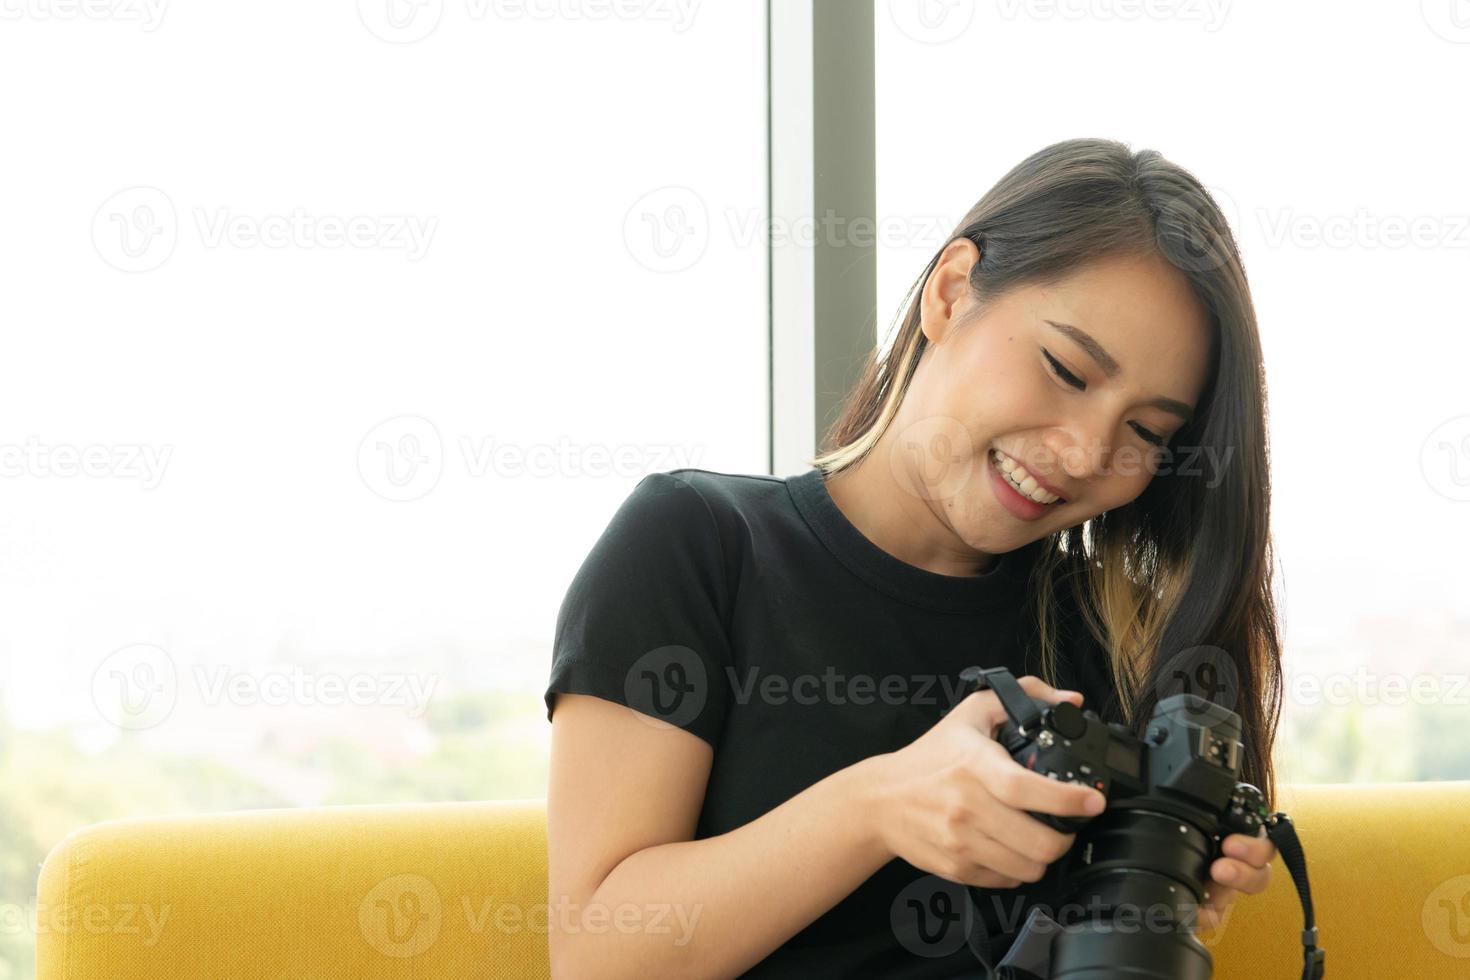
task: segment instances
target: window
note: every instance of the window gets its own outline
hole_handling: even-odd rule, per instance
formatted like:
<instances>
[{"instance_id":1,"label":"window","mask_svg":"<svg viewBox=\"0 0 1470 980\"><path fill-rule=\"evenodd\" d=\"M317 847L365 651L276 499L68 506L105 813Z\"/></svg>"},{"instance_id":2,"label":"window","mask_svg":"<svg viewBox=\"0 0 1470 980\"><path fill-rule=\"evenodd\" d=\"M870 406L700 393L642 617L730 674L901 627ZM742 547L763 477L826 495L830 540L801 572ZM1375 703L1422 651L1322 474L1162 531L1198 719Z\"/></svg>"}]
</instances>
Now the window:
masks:
<instances>
[{"instance_id":1,"label":"window","mask_svg":"<svg viewBox=\"0 0 1470 980\"><path fill-rule=\"evenodd\" d=\"M630 19L627 5L511 5L451 3L399 7L366 3L182 10L144 5L14 5L0 39L0 79L13 97L0 110L11 145L0 186L8 376L0 391L0 575L7 601L0 650L0 775L8 800L0 831L34 865L66 830L94 820L162 810L543 795L549 731L541 704L556 610L576 566L641 475L680 466L767 472L764 9L757 5L651 5ZM0 902L30 902L35 879L25 872Z\"/></svg>"}]
</instances>

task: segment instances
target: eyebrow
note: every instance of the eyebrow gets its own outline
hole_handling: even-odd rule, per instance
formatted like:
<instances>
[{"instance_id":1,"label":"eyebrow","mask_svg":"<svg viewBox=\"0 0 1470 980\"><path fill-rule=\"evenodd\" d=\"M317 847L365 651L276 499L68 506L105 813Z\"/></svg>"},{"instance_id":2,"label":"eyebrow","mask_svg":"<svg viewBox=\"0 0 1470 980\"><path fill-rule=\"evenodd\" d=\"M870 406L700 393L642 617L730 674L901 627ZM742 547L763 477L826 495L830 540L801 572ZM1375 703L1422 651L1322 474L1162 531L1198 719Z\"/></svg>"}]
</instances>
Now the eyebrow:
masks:
<instances>
[{"instance_id":1,"label":"eyebrow","mask_svg":"<svg viewBox=\"0 0 1470 980\"><path fill-rule=\"evenodd\" d=\"M1116 378L1123 370L1116 360L1089 334L1080 328L1070 324L1044 319L1046 323L1070 339L1085 351L1099 366L1108 378ZM1145 403L1178 416L1187 423L1193 419L1194 411L1189 405L1177 400L1160 396Z\"/></svg>"}]
</instances>

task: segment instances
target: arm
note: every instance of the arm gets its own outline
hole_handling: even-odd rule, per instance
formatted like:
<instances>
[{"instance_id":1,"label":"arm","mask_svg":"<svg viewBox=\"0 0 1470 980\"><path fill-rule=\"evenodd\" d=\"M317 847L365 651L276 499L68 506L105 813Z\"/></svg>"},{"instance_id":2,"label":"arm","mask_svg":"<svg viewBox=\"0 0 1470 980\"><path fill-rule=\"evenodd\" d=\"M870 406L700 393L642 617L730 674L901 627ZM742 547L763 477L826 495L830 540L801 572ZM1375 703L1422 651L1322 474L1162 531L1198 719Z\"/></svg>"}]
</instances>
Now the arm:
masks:
<instances>
[{"instance_id":1,"label":"arm","mask_svg":"<svg viewBox=\"0 0 1470 980\"><path fill-rule=\"evenodd\" d=\"M551 777L548 792L550 951L553 977L732 977L749 969L841 900L892 858L868 819L876 786L871 759L832 774L749 823L719 836L692 841L714 752L707 742L686 731L597 697L559 694L553 721Z\"/></svg>"}]
</instances>

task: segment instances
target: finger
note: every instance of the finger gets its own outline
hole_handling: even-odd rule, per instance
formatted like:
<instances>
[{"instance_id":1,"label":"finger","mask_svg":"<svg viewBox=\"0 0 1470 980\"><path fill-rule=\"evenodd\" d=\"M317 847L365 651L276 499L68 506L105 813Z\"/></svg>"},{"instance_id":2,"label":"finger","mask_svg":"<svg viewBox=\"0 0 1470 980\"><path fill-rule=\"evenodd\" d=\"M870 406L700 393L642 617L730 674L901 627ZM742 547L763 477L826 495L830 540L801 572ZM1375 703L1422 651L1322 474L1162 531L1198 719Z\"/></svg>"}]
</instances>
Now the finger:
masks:
<instances>
[{"instance_id":1,"label":"finger","mask_svg":"<svg viewBox=\"0 0 1470 980\"><path fill-rule=\"evenodd\" d=\"M1032 675L1026 675L1018 679L1018 683L1029 696L1041 699L1053 704L1063 700L1068 700L1080 707L1084 696L1079 692L1071 690L1054 688L1041 679Z\"/></svg>"},{"instance_id":2,"label":"finger","mask_svg":"<svg viewBox=\"0 0 1470 980\"><path fill-rule=\"evenodd\" d=\"M1239 894L1235 888L1213 882L1205 891L1205 900L1200 908L1206 908L1217 914L1223 913Z\"/></svg>"},{"instance_id":3,"label":"finger","mask_svg":"<svg viewBox=\"0 0 1470 980\"><path fill-rule=\"evenodd\" d=\"M1197 929L1213 931L1221 927L1230 908L1238 893L1235 889L1212 882L1204 891L1204 899L1198 907L1196 922Z\"/></svg>"},{"instance_id":4,"label":"finger","mask_svg":"<svg viewBox=\"0 0 1470 980\"><path fill-rule=\"evenodd\" d=\"M1102 812L1106 804L1103 794L1092 787L1045 777L1020 765L998 743L990 742L977 755L975 763L982 787L999 801L1016 810L1027 810L1062 816L1090 817Z\"/></svg>"},{"instance_id":5,"label":"finger","mask_svg":"<svg viewBox=\"0 0 1470 980\"><path fill-rule=\"evenodd\" d=\"M1019 887L1022 883L1020 879L1013 878L1006 876L987 868L982 868L974 873L966 883L983 888L1011 889Z\"/></svg>"},{"instance_id":6,"label":"finger","mask_svg":"<svg viewBox=\"0 0 1470 980\"><path fill-rule=\"evenodd\" d=\"M970 717L974 726L990 739L996 739L999 729L1012 719L992 691L987 691L973 696L982 698L972 709Z\"/></svg>"},{"instance_id":7,"label":"finger","mask_svg":"<svg viewBox=\"0 0 1470 980\"><path fill-rule=\"evenodd\" d=\"M1222 851L1225 855L1236 858L1256 867L1266 867L1276 855L1275 844L1266 837L1254 837L1238 833L1227 835L1222 844Z\"/></svg>"},{"instance_id":8,"label":"finger","mask_svg":"<svg viewBox=\"0 0 1470 980\"><path fill-rule=\"evenodd\" d=\"M1023 812L1006 805L991 805L976 808L976 823L987 835L1003 842L1014 851L1033 860L1048 864L1053 863L1069 852L1075 841L1075 834L1058 831Z\"/></svg>"},{"instance_id":9,"label":"finger","mask_svg":"<svg viewBox=\"0 0 1470 980\"><path fill-rule=\"evenodd\" d=\"M1003 722L1007 720L1007 715L993 691L985 690L971 693L956 704L952 711L988 737L993 737L995 729Z\"/></svg>"},{"instance_id":10,"label":"finger","mask_svg":"<svg viewBox=\"0 0 1470 980\"><path fill-rule=\"evenodd\" d=\"M1228 905L1228 901L1224 906L1218 907L1206 904L1199 907L1196 919L1196 931L1212 931L1217 929L1221 926Z\"/></svg>"},{"instance_id":11,"label":"finger","mask_svg":"<svg viewBox=\"0 0 1470 980\"><path fill-rule=\"evenodd\" d=\"M993 736L996 729L1008 719L1008 715L993 690L974 691L958 702L952 710L960 714L975 727L988 736ZM1056 689L1032 675L1027 675L1017 680L1026 695L1054 703L1067 700L1080 707L1084 696L1080 692Z\"/></svg>"},{"instance_id":12,"label":"finger","mask_svg":"<svg viewBox=\"0 0 1470 980\"><path fill-rule=\"evenodd\" d=\"M1220 858L1211 865L1211 876L1213 880L1220 882L1246 894L1258 894L1264 891L1270 882L1270 866L1257 867L1232 858Z\"/></svg>"},{"instance_id":13,"label":"finger","mask_svg":"<svg viewBox=\"0 0 1470 980\"><path fill-rule=\"evenodd\" d=\"M970 845L969 854L976 864L1008 877L1027 882L1039 881L1045 874L1048 867L1045 863L1033 860L1012 850L1004 843L993 838L980 837Z\"/></svg>"}]
</instances>

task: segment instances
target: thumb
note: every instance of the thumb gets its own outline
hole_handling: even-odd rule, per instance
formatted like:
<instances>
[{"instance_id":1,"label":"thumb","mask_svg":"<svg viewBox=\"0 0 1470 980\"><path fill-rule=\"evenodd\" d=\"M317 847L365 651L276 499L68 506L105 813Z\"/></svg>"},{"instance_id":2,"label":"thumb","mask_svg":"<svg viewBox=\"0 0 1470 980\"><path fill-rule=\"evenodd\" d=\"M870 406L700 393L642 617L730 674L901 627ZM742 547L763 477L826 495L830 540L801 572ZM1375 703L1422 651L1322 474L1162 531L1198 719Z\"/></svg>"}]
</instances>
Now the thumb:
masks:
<instances>
[{"instance_id":1,"label":"thumb","mask_svg":"<svg viewBox=\"0 0 1470 980\"><path fill-rule=\"evenodd\" d=\"M967 725L972 727L988 737L993 735L995 729L1007 719L1005 711L994 692L989 689L970 693L953 706L950 714L958 716Z\"/></svg>"},{"instance_id":2,"label":"thumb","mask_svg":"<svg viewBox=\"0 0 1470 980\"><path fill-rule=\"evenodd\" d=\"M1068 701L1080 707L1084 696L1076 690L1054 688L1039 678L1031 675L1027 675L1019 679L1018 683L1029 696L1053 703L1057 703L1064 700Z\"/></svg>"}]
</instances>

